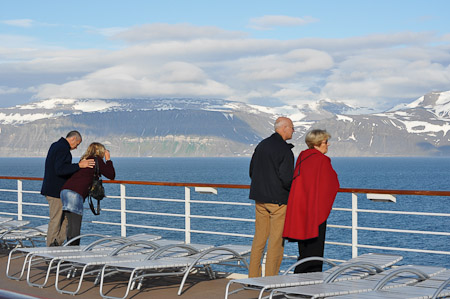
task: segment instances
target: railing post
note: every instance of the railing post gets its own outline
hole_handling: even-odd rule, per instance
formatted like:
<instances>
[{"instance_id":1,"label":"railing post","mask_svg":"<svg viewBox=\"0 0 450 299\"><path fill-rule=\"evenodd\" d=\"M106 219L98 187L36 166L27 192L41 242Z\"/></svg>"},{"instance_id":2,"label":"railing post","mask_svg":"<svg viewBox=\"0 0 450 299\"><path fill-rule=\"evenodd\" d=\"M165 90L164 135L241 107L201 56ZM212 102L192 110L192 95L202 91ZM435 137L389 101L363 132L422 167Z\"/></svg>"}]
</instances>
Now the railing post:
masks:
<instances>
[{"instance_id":1,"label":"railing post","mask_svg":"<svg viewBox=\"0 0 450 299\"><path fill-rule=\"evenodd\" d=\"M358 215L357 211L358 207L358 198L356 193L352 193L352 257L354 258L358 256L358 233L357 229L358 225Z\"/></svg>"},{"instance_id":2,"label":"railing post","mask_svg":"<svg viewBox=\"0 0 450 299\"><path fill-rule=\"evenodd\" d=\"M120 211L121 215L121 236L126 237L126 226L127 222L126 217L126 188L124 184L120 184L120 191L121 207Z\"/></svg>"},{"instance_id":3,"label":"railing post","mask_svg":"<svg viewBox=\"0 0 450 299\"><path fill-rule=\"evenodd\" d=\"M186 187L185 188L185 243L189 244L191 241L191 235L190 208L190 188Z\"/></svg>"},{"instance_id":4,"label":"railing post","mask_svg":"<svg viewBox=\"0 0 450 299\"><path fill-rule=\"evenodd\" d=\"M22 180L18 180L17 183L17 201L18 205L17 206L17 214L18 220L22 220L23 210L23 192L22 194L23 188L23 184Z\"/></svg>"}]
</instances>

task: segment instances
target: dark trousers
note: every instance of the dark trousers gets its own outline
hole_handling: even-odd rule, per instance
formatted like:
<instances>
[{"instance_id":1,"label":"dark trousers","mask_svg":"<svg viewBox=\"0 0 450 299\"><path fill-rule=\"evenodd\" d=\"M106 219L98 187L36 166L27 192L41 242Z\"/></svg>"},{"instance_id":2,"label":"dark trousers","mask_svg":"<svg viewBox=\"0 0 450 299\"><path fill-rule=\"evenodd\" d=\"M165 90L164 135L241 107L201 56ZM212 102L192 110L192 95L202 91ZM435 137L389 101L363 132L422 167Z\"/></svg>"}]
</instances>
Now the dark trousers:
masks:
<instances>
[{"instance_id":1,"label":"dark trousers","mask_svg":"<svg viewBox=\"0 0 450 299\"><path fill-rule=\"evenodd\" d=\"M80 235L81 229L82 219L82 215L81 215L67 211L63 211L66 216L68 221L67 230L67 242L71 239ZM79 239L70 244L71 245L73 246L81 244Z\"/></svg>"},{"instance_id":2,"label":"dark trousers","mask_svg":"<svg viewBox=\"0 0 450 299\"><path fill-rule=\"evenodd\" d=\"M306 240L302 240L298 241L299 255L298 260L309 257L320 256L318 257L323 257L324 253L324 249L326 230L326 221L319 226L319 234L317 238L308 239ZM298 265L295 269L293 273L322 272L323 261L311 261L306 263Z\"/></svg>"}]
</instances>

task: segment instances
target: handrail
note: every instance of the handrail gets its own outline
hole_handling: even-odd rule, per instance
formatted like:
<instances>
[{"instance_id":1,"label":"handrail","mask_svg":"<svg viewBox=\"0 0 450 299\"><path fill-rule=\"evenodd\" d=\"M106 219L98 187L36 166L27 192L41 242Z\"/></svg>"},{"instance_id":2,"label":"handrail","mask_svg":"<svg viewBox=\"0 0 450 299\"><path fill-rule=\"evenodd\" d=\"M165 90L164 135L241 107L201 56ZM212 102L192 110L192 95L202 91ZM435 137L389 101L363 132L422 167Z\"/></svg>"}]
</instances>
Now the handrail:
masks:
<instances>
[{"instance_id":1,"label":"handrail","mask_svg":"<svg viewBox=\"0 0 450 299\"><path fill-rule=\"evenodd\" d=\"M251 185L241 184L231 184L209 183L199 183L177 182L136 181L120 180L103 180L103 183L112 184L119 184L142 185L165 186L195 187L207 187L220 188L243 189L249 189ZM349 188L339 188L337 192L346 193L357 193L355 194L364 193L386 194L409 195L438 196L450 196L450 191L417 190L401 190L379 189L371 189ZM21 180L42 181L44 178L28 177L6 176L0 176L0 180L2 179Z\"/></svg>"},{"instance_id":2,"label":"handrail","mask_svg":"<svg viewBox=\"0 0 450 299\"><path fill-rule=\"evenodd\" d=\"M221 205L251 206L255 203L248 199L247 191L251 186L242 184L230 184L183 182L168 182L117 180L104 180L104 184L116 184L120 186L119 195L107 195L112 199L119 199L119 207L113 205L102 210L109 213L116 213L120 215L112 220L106 218L88 221L93 224L120 226L121 236L127 236L127 228L152 229L177 232L184 232L184 239L186 243L191 243L191 234L201 234L251 238L253 235L239 229L230 231L207 229L211 226L205 225L199 226L199 221L213 221L254 222L253 217L243 216L237 218L228 214L220 215L214 213L205 215L191 208L191 204ZM328 240L327 244L338 246L351 247L352 257L357 257L359 249L370 249L409 252L419 252L423 254L440 254L450 256L450 251L445 248L435 248L431 249L388 246L371 242L359 242L359 237L365 237L364 231L409 234L444 237L450 236L450 232L443 228L436 230L429 229L417 230L394 227L373 227L358 220L360 213L375 213L422 216L441 217L449 218L450 214L445 211L435 211L437 212L381 209L362 209L358 207L358 197L362 198L361 194L384 194L412 196L438 196L448 200L450 196L450 191L410 190L400 190L345 188L340 188L338 192L351 194L350 207L334 207L333 211L341 211L352 214L349 218L352 222L345 225L330 223L326 227L337 229L350 230L351 241L347 242L348 236L341 240ZM46 206L46 203L23 200L23 194L37 194L41 192L23 189L23 181L43 181L40 177L0 176L0 180L17 180L17 186L10 189L0 189L0 192L10 192L17 193L17 201L0 200L0 204L17 205L17 212L11 213L9 209L0 213L6 215L16 215L19 221L24 217L39 218L49 218L40 214L36 215L28 209L24 210L23 207L32 206ZM133 196L128 196L126 185L180 187L184 188L184 196L180 197L183 191L177 190L175 198L169 198ZM191 190L195 187L203 187L229 189L240 189L239 196L242 200L207 200L191 198ZM170 213L158 211L137 210L127 205L127 200L136 200L178 203L177 213ZM181 219L177 225L163 226L148 223L135 223L127 217L134 214L184 218L184 225L180 225ZM214 190L199 190L195 188L194 192L210 192L215 195ZM230 207L225 209L231 211ZM180 205L185 205L183 209Z\"/></svg>"},{"instance_id":3,"label":"handrail","mask_svg":"<svg viewBox=\"0 0 450 299\"><path fill-rule=\"evenodd\" d=\"M366 193L387 194L408 195L413 195L434 196L450 196L450 191L441 191L413 190L400 190L378 189L369 189L347 188L341 188L337 191L339 192L346 193Z\"/></svg>"}]
</instances>

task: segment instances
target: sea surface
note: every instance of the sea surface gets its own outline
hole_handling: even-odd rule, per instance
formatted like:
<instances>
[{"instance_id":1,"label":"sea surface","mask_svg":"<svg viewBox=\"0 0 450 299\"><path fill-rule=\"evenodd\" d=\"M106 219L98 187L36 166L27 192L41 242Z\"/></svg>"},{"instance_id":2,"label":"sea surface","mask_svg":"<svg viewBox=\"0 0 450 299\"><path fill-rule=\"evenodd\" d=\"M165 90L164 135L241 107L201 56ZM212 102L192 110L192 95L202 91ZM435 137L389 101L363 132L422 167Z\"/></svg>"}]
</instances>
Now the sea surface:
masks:
<instances>
[{"instance_id":1,"label":"sea surface","mask_svg":"<svg viewBox=\"0 0 450 299\"><path fill-rule=\"evenodd\" d=\"M450 157L424 158L350 158L332 157L332 164L338 175L341 188L385 189L400 190L435 190L450 191ZM113 158L117 180L239 184L250 184L248 174L249 158ZM425 230L437 232L450 232L450 217L398 215L359 213L359 226L375 228L393 228L407 230ZM430 250L450 250L450 236L427 236L420 234L403 234L387 232L369 232L361 229L358 236L359 243L367 245L389 245L400 248L414 248ZM450 198L440 197L408 196L397 196L397 203L380 203L367 200L363 193L357 196L359 209L382 210L393 210L450 214ZM0 176L44 177L44 158L0 158ZM191 204L191 215L212 215L224 217L254 218L254 207L202 204ZM192 218L192 229L253 234L255 225L250 222L228 222L221 220L207 220L199 218ZM184 199L184 187L169 187L126 185L127 196L178 199ZM379 252L402 254L405 258L403 263L442 265L450 268L450 256L441 254L422 254L361 248L358 253ZM137 199L127 199L127 210L159 212L164 213L184 213L184 204L167 202L144 201ZM93 216L89 210L85 210L83 228L83 233L99 230L103 233L121 234L118 226L108 225L101 228L90 222L94 220L113 222L120 222L120 214L103 211L100 216ZM184 228L184 218L149 215L139 215L129 214L126 222L140 225L163 226L177 228ZM208 195L191 192L192 199L240 202L251 202L248 198L248 190L232 189L219 189L217 195ZM233 243L251 244L251 238L244 238L224 236L211 236L193 232L191 242L220 244ZM340 259L347 259L351 257L351 248L347 246L339 246L326 244L325 257ZM347 229L328 227L326 241L344 242L351 243L351 232ZM351 225L351 212L332 211L328 221L329 225ZM351 194L339 193L333 207L346 208L351 207ZM153 230L165 237L177 239L184 238L184 233L179 231ZM41 182L37 181L23 181L23 189L39 191ZM107 199L102 201L102 208L120 208L119 199ZM44 197L38 194L24 194L24 202L30 201L46 203ZM0 189L17 188L17 180L0 180ZM117 185L105 184L107 195L118 196L120 191ZM286 243L285 253L296 256L297 248L295 243ZM47 215L47 211L33 206L31 211L25 209L24 213ZM17 194L10 192L0 192L1 198L15 200ZM15 206L0 205L1 210L15 210ZM139 232L139 229L127 228L127 234ZM287 267L292 261L283 261L283 267ZM33 219L33 222L46 221L41 219Z\"/></svg>"}]
</instances>

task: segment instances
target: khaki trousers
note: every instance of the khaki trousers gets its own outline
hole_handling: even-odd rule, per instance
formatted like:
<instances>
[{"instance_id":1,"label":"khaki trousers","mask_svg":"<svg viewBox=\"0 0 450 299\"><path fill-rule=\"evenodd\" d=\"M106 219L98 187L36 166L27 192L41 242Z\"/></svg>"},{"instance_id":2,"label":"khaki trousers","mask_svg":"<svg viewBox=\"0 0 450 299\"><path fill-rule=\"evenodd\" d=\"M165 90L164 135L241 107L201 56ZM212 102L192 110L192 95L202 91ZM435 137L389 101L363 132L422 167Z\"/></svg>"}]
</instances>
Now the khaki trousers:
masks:
<instances>
[{"instance_id":1,"label":"khaki trousers","mask_svg":"<svg viewBox=\"0 0 450 299\"><path fill-rule=\"evenodd\" d=\"M62 245L66 238L67 220L68 219L63 216L62 203L61 199L56 197L46 196L46 198L49 204L49 216L50 218L48 226L47 237L46 243L48 247L56 240L57 245Z\"/></svg>"},{"instance_id":2,"label":"khaki trousers","mask_svg":"<svg viewBox=\"0 0 450 299\"><path fill-rule=\"evenodd\" d=\"M282 236L286 211L286 205L281 205L276 204L255 202L255 233L252 245L249 269L249 277L258 277L262 275L261 264L261 260L263 256L265 246L268 238L267 252L265 268L265 276L271 276L278 275L280 266L283 258L284 248L284 242Z\"/></svg>"}]
</instances>

